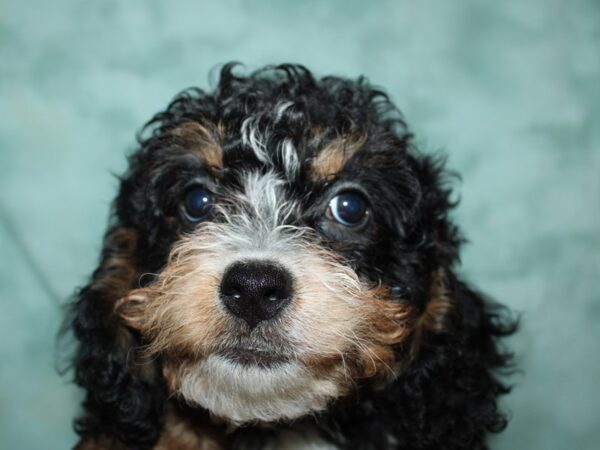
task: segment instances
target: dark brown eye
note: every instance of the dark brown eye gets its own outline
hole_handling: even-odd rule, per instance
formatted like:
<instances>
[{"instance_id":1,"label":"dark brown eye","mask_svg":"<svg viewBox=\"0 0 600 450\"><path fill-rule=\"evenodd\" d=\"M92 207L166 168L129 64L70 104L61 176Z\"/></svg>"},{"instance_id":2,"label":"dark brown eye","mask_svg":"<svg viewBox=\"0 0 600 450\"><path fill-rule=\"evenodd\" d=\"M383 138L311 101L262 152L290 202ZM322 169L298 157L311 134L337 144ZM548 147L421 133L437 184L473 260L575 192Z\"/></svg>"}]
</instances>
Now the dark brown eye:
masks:
<instances>
[{"instance_id":1,"label":"dark brown eye","mask_svg":"<svg viewBox=\"0 0 600 450\"><path fill-rule=\"evenodd\" d=\"M360 193L353 191L348 191L333 197L329 204L328 214L334 220L345 226L350 227L356 226L363 222L369 212L368 205L365 199Z\"/></svg>"},{"instance_id":2,"label":"dark brown eye","mask_svg":"<svg viewBox=\"0 0 600 450\"><path fill-rule=\"evenodd\" d=\"M199 222L207 218L212 208L214 201L214 197L212 193L203 187L198 186L190 189L186 194L183 203L183 212L186 218L191 222Z\"/></svg>"}]
</instances>

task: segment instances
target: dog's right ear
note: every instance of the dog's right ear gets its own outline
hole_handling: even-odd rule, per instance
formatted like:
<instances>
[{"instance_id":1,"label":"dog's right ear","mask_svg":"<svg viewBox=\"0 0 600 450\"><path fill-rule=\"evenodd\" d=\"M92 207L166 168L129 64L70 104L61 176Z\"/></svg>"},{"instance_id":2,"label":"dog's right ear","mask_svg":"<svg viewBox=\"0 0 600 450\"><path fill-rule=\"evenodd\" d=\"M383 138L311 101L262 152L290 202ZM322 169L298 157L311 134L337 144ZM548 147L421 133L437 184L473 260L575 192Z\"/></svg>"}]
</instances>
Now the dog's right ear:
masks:
<instances>
[{"instance_id":1,"label":"dog's right ear","mask_svg":"<svg viewBox=\"0 0 600 450\"><path fill-rule=\"evenodd\" d=\"M108 442L107 448L119 448L123 445L133 449L151 447L158 437L165 397L164 387L158 372L157 363L138 359L136 355L140 344L137 332L126 324L115 310L116 303L138 285L138 281L141 274L137 261L138 237L136 230L117 225L110 228L105 237L100 265L93 274L89 283L80 290L72 307L71 324L78 344L74 360L75 381L86 390L83 416L76 421L75 430L83 437L83 441ZM115 437L121 442L112 441Z\"/></svg>"}]
</instances>

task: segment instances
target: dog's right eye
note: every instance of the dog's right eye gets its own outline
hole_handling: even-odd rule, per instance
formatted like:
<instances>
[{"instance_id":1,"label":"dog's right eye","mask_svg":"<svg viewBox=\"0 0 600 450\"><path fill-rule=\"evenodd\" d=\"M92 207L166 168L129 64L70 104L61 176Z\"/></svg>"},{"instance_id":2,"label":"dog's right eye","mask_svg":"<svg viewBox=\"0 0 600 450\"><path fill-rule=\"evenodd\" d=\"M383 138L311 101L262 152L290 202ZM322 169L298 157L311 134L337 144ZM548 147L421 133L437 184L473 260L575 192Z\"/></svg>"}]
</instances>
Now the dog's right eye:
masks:
<instances>
[{"instance_id":1,"label":"dog's right eye","mask_svg":"<svg viewBox=\"0 0 600 450\"><path fill-rule=\"evenodd\" d=\"M187 191L182 204L182 211L185 218L191 222L199 222L207 218L211 211L214 201L214 197L212 193L203 187L199 186L195 186Z\"/></svg>"}]
</instances>

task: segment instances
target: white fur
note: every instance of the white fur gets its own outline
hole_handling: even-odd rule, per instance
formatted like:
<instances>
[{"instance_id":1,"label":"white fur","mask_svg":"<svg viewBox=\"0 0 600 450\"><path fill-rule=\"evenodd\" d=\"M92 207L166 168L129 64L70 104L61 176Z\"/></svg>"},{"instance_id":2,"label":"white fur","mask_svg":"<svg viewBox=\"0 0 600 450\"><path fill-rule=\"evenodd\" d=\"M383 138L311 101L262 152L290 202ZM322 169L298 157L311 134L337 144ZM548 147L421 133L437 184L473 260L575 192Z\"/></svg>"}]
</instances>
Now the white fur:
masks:
<instances>
[{"instance_id":1,"label":"white fur","mask_svg":"<svg viewBox=\"0 0 600 450\"><path fill-rule=\"evenodd\" d=\"M284 139L280 146L280 150L286 174L288 178L293 179L297 173L300 166L296 149L290 139Z\"/></svg>"},{"instance_id":2,"label":"white fur","mask_svg":"<svg viewBox=\"0 0 600 450\"><path fill-rule=\"evenodd\" d=\"M273 166L273 161L270 150L266 146L267 136L262 135L258 128L258 121L260 117L249 117L243 121L241 128L242 143L247 147L251 148L257 159L264 164L271 167ZM276 150L281 157L285 174L289 179L293 179L297 175L300 165L297 151L290 138L286 138L277 144L277 148L271 151ZM285 110L292 106L294 102L285 102L277 106L276 122L280 120Z\"/></svg>"},{"instance_id":3,"label":"white fur","mask_svg":"<svg viewBox=\"0 0 600 450\"><path fill-rule=\"evenodd\" d=\"M179 393L189 402L198 404L220 417L225 417L236 424L253 421L264 421L268 422L284 419L295 419L310 412L324 409L330 400L338 396L338 388L335 382L324 379L315 379L310 373L294 362L290 362L269 368L236 364L223 357L216 355L212 355L195 365L184 369L180 376Z\"/></svg>"},{"instance_id":4,"label":"white fur","mask_svg":"<svg viewBox=\"0 0 600 450\"><path fill-rule=\"evenodd\" d=\"M276 114L275 123L278 123L281 119L286 110L290 108L295 103L292 101L286 101L278 103L275 109L276 110Z\"/></svg>"},{"instance_id":5,"label":"white fur","mask_svg":"<svg viewBox=\"0 0 600 450\"><path fill-rule=\"evenodd\" d=\"M241 135L243 144L251 148L259 161L265 164L272 164L266 148L263 142L263 140L257 127L257 118L251 116L244 120L241 127Z\"/></svg>"}]
</instances>

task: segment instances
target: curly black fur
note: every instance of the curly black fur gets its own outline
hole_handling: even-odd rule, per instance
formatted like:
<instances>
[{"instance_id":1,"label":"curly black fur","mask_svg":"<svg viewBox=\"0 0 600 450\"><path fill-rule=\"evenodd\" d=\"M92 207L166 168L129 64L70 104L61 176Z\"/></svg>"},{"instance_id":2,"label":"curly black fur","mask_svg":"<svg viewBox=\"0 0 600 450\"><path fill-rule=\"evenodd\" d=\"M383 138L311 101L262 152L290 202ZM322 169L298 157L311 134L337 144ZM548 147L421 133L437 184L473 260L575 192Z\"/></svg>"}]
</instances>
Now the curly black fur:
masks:
<instances>
[{"instance_id":1,"label":"curly black fur","mask_svg":"<svg viewBox=\"0 0 600 450\"><path fill-rule=\"evenodd\" d=\"M497 397L510 391L499 376L510 364L511 356L500 349L499 339L515 331L515 322L504 309L486 300L454 275L462 239L447 215L453 206L442 161L421 154L414 146L401 115L384 94L360 78L356 81L332 77L317 79L302 66L286 65L265 68L247 76L237 75L234 63L224 66L214 92L193 89L186 90L148 123L139 137L139 148L130 158L130 169L122 178L110 228L106 235L101 261L89 284L79 291L72 313L72 325L79 345L74 361L76 382L86 390L83 415L76 423L77 432L86 437L98 437L136 449L151 448L160 434L166 395L158 362L137 364L135 356L140 343L137 334L123 326L114 313L114 302L126 292L150 280L164 264L177 233L190 227L178 215L178 204L190 178L204 169L184 153L172 150L182 145L168 132L188 121L225 124L225 165L240 168L259 165L243 151L239 130L248 115L258 117L258 127L270 130L268 146L285 137L292 139L302 161L310 161L315 151L309 131L319 127L323 132L322 141L357 132L367 135L364 152L358 153L347 169L347 178L359 180L365 190L379 193L371 199L377 216L376 225L359 236L339 236L317 214L307 219L309 225L322 232L323 244L345 255L362 278L391 285L395 299L425 308L431 285L430 273L443 267L456 310L444 332L427 334L401 376L382 390L360 389L353 396L338 400L327 412L293 424L279 424L282 428L309 424L315 426L324 438L345 449L486 449L485 434L502 430L507 420L497 407ZM230 449L260 449L268 431L245 426L229 436ZM303 172L288 186L307 209L328 186L319 186ZM295 106L286 110L277 126L273 125L277 104L292 99ZM340 238L353 245L338 246Z\"/></svg>"}]
</instances>

